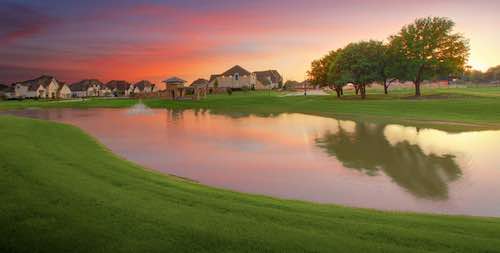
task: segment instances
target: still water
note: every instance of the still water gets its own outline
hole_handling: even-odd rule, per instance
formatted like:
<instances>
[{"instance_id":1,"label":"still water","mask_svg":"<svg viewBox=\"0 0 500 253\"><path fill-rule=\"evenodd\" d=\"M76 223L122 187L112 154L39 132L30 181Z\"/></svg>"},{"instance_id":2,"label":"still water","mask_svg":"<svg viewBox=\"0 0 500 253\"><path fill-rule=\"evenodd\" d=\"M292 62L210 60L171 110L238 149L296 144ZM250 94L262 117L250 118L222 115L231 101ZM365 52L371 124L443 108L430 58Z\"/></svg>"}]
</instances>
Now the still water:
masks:
<instances>
[{"instance_id":1,"label":"still water","mask_svg":"<svg viewBox=\"0 0 500 253\"><path fill-rule=\"evenodd\" d=\"M300 114L283 114L267 116L243 115L220 115L201 110L151 110L146 113L132 113L127 109L52 109L48 110L28 110L11 112L18 115L47 119L76 125L95 137L117 154L137 163L156 170L192 179L205 184L244 192L262 194L278 197L377 209L477 215L482 216L500 216L500 131L476 131L453 133L434 129L351 121Z\"/></svg>"}]
</instances>

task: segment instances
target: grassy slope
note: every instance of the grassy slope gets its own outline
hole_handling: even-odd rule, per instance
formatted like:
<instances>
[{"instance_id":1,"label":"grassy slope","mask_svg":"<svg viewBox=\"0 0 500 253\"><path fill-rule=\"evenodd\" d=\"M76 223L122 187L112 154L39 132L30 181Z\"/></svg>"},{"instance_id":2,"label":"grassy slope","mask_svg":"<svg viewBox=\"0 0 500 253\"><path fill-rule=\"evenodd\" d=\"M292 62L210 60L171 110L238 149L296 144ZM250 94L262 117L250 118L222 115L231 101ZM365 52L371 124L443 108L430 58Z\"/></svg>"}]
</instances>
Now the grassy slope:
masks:
<instances>
[{"instance_id":1,"label":"grassy slope","mask_svg":"<svg viewBox=\"0 0 500 253\"><path fill-rule=\"evenodd\" d=\"M396 120L406 120L459 122L473 124L491 125L495 127L500 126L500 88L441 89L423 90L431 98L418 100L405 98L412 92L406 89L393 90L389 96L380 94L381 90L372 90L368 100L363 101L354 96L349 95L340 100L333 96L281 97L278 93L262 92L235 93L231 96L225 95L216 95L200 101L173 101L154 99L145 100L146 105L157 108L204 108L223 113L259 113L263 114L287 112L296 112L307 113L325 116L341 116ZM94 99L82 102L13 101L1 102L0 109L35 107L128 107L137 102L132 99Z\"/></svg>"},{"instance_id":2,"label":"grassy slope","mask_svg":"<svg viewBox=\"0 0 500 253\"><path fill-rule=\"evenodd\" d=\"M0 213L0 252L286 252L427 252L500 252L500 219L490 218L475 218L392 213L282 200L215 189L145 170L124 160L119 159L75 127L49 122L5 116L0 116Z\"/></svg>"}]
</instances>

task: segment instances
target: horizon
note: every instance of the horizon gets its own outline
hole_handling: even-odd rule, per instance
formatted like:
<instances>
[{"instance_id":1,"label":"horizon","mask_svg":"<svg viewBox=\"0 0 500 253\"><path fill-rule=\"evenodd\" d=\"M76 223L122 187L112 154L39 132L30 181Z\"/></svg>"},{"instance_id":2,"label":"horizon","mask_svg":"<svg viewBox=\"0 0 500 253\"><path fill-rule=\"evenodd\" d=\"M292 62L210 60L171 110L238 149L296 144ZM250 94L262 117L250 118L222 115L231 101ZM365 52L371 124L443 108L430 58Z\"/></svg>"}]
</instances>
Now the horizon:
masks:
<instances>
[{"instance_id":1,"label":"horizon","mask_svg":"<svg viewBox=\"0 0 500 253\"><path fill-rule=\"evenodd\" d=\"M461 33L470 40L471 52L469 63L474 69L484 70L499 64L500 52L497 42L500 38L500 33L496 32L496 24L500 23L500 17L496 15L500 9L500 3L484 0L470 2L461 0L436 3L429 1L366 0L346 1L289 1L285 10L279 1L261 1L254 3L242 1L220 1L200 4L196 1L149 1L138 4L131 1L122 1L71 3L56 0L15 2L2 0L0 8L0 68L0 83L6 84L35 78L43 74L51 75L62 81L71 83L84 79L96 78L104 82L111 80L126 80L133 83L143 79L157 83L171 76L177 76L191 82L199 78L208 79L211 74L219 74L237 64L252 72L271 69L277 69L285 80L304 80L311 61L321 57L329 51L359 40L384 40L403 26L421 17L432 16L445 16L456 22L455 32Z\"/></svg>"}]
</instances>

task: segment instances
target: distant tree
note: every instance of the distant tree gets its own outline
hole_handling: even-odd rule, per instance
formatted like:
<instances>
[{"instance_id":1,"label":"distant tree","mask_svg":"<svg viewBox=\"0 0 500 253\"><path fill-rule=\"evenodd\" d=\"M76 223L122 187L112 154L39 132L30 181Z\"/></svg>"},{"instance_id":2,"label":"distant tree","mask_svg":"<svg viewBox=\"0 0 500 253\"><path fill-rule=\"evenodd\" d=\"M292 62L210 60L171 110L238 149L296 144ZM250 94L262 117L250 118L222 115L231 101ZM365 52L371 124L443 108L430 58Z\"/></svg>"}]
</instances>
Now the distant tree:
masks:
<instances>
[{"instance_id":1,"label":"distant tree","mask_svg":"<svg viewBox=\"0 0 500 253\"><path fill-rule=\"evenodd\" d=\"M487 81L492 82L496 82L500 80L500 65L494 67L492 67L487 70L484 74L484 77Z\"/></svg>"},{"instance_id":2,"label":"distant tree","mask_svg":"<svg viewBox=\"0 0 500 253\"><path fill-rule=\"evenodd\" d=\"M219 85L219 83L217 79L216 79L214 83L214 88L217 89Z\"/></svg>"},{"instance_id":3,"label":"distant tree","mask_svg":"<svg viewBox=\"0 0 500 253\"><path fill-rule=\"evenodd\" d=\"M299 86L300 84L300 82L292 80L287 80L284 84L283 86L285 90L287 90L294 89L294 88Z\"/></svg>"},{"instance_id":4,"label":"distant tree","mask_svg":"<svg viewBox=\"0 0 500 253\"><path fill-rule=\"evenodd\" d=\"M382 79L380 68L383 62L382 56L385 49L381 41L365 41L354 43L348 45L340 51L335 60L330 67L329 71L330 75L329 77L331 81L337 85L345 85L349 83L352 83L358 86L362 99L366 98L366 86L374 82Z\"/></svg>"},{"instance_id":5,"label":"distant tree","mask_svg":"<svg viewBox=\"0 0 500 253\"><path fill-rule=\"evenodd\" d=\"M425 18L417 19L414 23L404 26L398 34L390 37L390 44L398 55L402 57L405 65L404 70L398 73L398 79L403 80L412 80L415 86L415 96L421 96L420 86L423 80L432 78L439 75L452 75L462 73L465 69L465 65L468 59L469 53L469 42L460 34L452 32L455 25L453 21L447 18L437 17L429 17Z\"/></svg>"},{"instance_id":6,"label":"distant tree","mask_svg":"<svg viewBox=\"0 0 500 253\"><path fill-rule=\"evenodd\" d=\"M460 78L464 81L470 82L479 83L486 81L486 73L481 72L483 71L472 69L471 67L467 67L466 71L464 72L462 78Z\"/></svg>"}]
</instances>

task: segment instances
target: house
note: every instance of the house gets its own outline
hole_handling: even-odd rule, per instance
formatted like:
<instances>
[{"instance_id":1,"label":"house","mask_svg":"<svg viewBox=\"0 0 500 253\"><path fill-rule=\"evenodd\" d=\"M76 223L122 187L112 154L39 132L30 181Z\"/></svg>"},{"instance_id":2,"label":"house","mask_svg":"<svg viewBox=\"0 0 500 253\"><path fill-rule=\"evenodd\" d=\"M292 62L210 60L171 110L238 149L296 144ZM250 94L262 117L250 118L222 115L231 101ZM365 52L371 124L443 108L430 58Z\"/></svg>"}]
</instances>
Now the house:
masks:
<instances>
[{"instance_id":1,"label":"house","mask_svg":"<svg viewBox=\"0 0 500 253\"><path fill-rule=\"evenodd\" d=\"M113 96L128 96L131 94L132 90L131 88L133 88L131 84L129 82L121 80L112 80L110 81L104 85L110 91Z\"/></svg>"},{"instance_id":2,"label":"house","mask_svg":"<svg viewBox=\"0 0 500 253\"><path fill-rule=\"evenodd\" d=\"M146 80L142 80L132 85L132 93L136 94L147 93L151 93L157 91L156 85Z\"/></svg>"},{"instance_id":3,"label":"house","mask_svg":"<svg viewBox=\"0 0 500 253\"><path fill-rule=\"evenodd\" d=\"M57 93L57 97L60 98L64 99L68 99L72 97L72 92L68 85L65 83L60 83L60 85Z\"/></svg>"},{"instance_id":4,"label":"house","mask_svg":"<svg viewBox=\"0 0 500 253\"><path fill-rule=\"evenodd\" d=\"M11 99L15 97L15 90L13 85L10 85L0 84L0 99Z\"/></svg>"},{"instance_id":5,"label":"house","mask_svg":"<svg viewBox=\"0 0 500 253\"><path fill-rule=\"evenodd\" d=\"M208 87L209 83L209 80L201 78L199 79L198 79L194 81L190 84L190 87L204 87L204 88Z\"/></svg>"},{"instance_id":6,"label":"house","mask_svg":"<svg viewBox=\"0 0 500 253\"><path fill-rule=\"evenodd\" d=\"M281 75L275 70L268 70L264 71L258 71L254 72L255 76L256 74L257 82L261 84L257 86L263 86L269 89L281 88L283 84L283 79Z\"/></svg>"},{"instance_id":7,"label":"house","mask_svg":"<svg viewBox=\"0 0 500 253\"><path fill-rule=\"evenodd\" d=\"M249 88L256 88L257 82L256 76L252 73L240 66L237 65L227 70L221 74L212 75L209 83L209 87L218 88L232 88L236 89Z\"/></svg>"},{"instance_id":8,"label":"house","mask_svg":"<svg viewBox=\"0 0 500 253\"><path fill-rule=\"evenodd\" d=\"M85 79L78 82L71 84L69 87L71 91L72 95L72 97L89 97L102 96L104 95L103 88L102 90L103 83L96 79Z\"/></svg>"},{"instance_id":9,"label":"house","mask_svg":"<svg viewBox=\"0 0 500 253\"><path fill-rule=\"evenodd\" d=\"M209 87L218 88L225 88L242 89L246 88L253 89L271 89L279 86L282 82L282 78L276 70L269 70L265 71L251 72L238 65L237 65L220 74L211 75L209 82Z\"/></svg>"},{"instance_id":10,"label":"house","mask_svg":"<svg viewBox=\"0 0 500 253\"><path fill-rule=\"evenodd\" d=\"M20 98L49 98L54 99L58 98L57 96L59 88L60 88L60 84L55 78L51 76L44 75L35 79L19 82L14 84L15 93L15 97Z\"/></svg>"}]
</instances>

